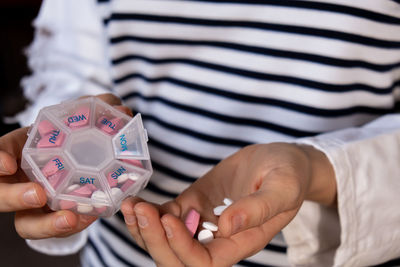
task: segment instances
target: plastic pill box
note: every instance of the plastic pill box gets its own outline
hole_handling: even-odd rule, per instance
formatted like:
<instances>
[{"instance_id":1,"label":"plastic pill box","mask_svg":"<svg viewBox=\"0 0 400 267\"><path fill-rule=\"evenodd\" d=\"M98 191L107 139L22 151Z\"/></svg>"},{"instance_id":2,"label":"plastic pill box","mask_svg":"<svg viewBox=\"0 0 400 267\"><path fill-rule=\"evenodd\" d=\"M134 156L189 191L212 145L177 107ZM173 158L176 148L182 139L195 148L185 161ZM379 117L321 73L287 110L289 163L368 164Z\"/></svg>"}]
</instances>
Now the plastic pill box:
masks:
<instances>
[{"instance_id":1,"label":"plastic pill box","mask_svg":"<svg viewBox=\"0 0 400 267\"><path fill-rule=\"evenodd\" d=\"M143 126L140 114L132 118L95 97L91 97L74 101L70 101L43 108L28 133L28 138L22 152L22 168L31 180L40 184L45 188L48 198L48 205L53 210L69 209L77 213L105 217L109 217L118 211L122 200L128 196L134 196L146 186L152 173L152 169L147 144L147 133Z\"/></svg>"}]
</instances>

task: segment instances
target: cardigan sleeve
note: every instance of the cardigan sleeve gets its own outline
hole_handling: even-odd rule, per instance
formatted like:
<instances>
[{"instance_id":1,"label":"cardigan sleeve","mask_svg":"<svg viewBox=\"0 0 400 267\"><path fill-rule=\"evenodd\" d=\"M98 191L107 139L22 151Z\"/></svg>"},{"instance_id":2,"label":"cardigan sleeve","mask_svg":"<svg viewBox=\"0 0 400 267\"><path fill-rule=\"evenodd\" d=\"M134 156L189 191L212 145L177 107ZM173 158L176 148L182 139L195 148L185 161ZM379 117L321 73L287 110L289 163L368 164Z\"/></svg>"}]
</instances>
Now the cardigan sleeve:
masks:
<instances>
[{"instance_id":1,"label":"cardigan sleeve","mask_svg":"<svg viewBox=\"0 0 400 267\"><path fill-rule=\"evenodd\" d=\"M93 95L110 92L111 84L108 62L106 40L100 9L94 0L81 1L77 0L48 0L43 2L38 16L34 21L35 35L32 43L26 51L28 58L28 64L32 72L31 76L23 78L21 83L26 97L31 103L26 110L17 115L16 119L24 126L29 125L36 117L39 110L45 106L56 104L64 100L77 98L83 95Z\"/></svg>"},{"instance_id":2,"label":"cardigan sleeve","mask_svg":"<svg viewBox=\"0 0 400 267\"><path fill-rule=\"evenodd\" d=\"M283 231L289 246L288 253L290 262L295 265L316 266L367 266L381 263L400 256L400 126L400 114L392 114L380 118L362 127L345 129L309 138L299 139L298 143L311 145L325 153L334 168L337 186L337 208L328 208L318 204L306 201L295 218Z\"/></svg>"}]
</instances>

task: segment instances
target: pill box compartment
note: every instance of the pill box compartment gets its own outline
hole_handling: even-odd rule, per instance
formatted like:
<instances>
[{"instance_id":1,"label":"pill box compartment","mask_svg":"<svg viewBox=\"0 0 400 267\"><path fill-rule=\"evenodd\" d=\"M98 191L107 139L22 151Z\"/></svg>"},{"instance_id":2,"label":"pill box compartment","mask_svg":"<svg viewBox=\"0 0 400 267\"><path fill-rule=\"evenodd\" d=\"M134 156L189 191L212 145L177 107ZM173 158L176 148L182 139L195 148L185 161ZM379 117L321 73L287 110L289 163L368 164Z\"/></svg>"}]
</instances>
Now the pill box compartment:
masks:
<instances>
[{"instance_id":1,"label":"pill box compartment","mask_svg":"<svg viewBox=\"0 0 400 267\"><path fill-rule=\"evenodd\" d=\"M94 121L95 127L105 134L111 136L115 135L117 133L132 120L130 117L109 105L101 101L97 101L94 106Z\"/></svg>"},{"instance_id":2,"label":"pill box compartment","mask_svg":"<svg viewBox=\"0 0 400 267\"><path fill-rule=\"evenodd\" d=\"M48 116L45 112L41 111L38 116L35 124L31 128L28 132L28 138L24 147L27 148L49 149L60 148L64 145L68 135L68 130L60 124L52 121L50 116Z\"/></svg>"},{"instance_id":3,"label":"pill box compartment","mask_svg":"<svg viewBox=\"0 0 400 267\"><path fill-rule=\"evenodd\" d=\"M93 107L93 102L91 98L85 98L78 101L72 102L69 101L62 103L59 105L50 106L47 111L49 113L53 116L58 123L63 125L72 131L83 131L91 127L93 123L92 117L94 108Z\"/></svg>"},{"instance_id":4,"label":"pill box compartment","mask_svg":"<svg viewBox=\"0 0 400 267\"><path fill-rule=\"evenodd\" d=\"M94 97L89 97L81 100L65 102L42 109L30 130L28 138L22 153L22 168L30 180L37 182L44 187L48 196L48 205L52 210L68 209L78 213L106 217L110 216L117 212L123 199L129 196L134 196L147 185L152 173L152 168L147 146L147 134L139 114L132 118ZM110 186L107 175L118 170L125 169L126 173L115 186ZM62 141L57 136L49 141L54 131L62 133ZM121 144L121 135L128 139ZM107 122L101 122L102 118L107 118ZM45 141L40 141L45 137Z\"/></svg>"},{"instance_id":5,"label":"pill box compartment","mask_svg":"<svg viewBox=\"0 0 400 267\"><path fill-rule=\"evenodd\" d=\"M113 214L113 207L111 198L109 192L106 188L107 187L100 173L85 171L75 171L67 181L61 187L56 193L59 197L59 201L54 203L54 209L68 209L73 211L79 213L97 216L109 216Z\"/></svg>"},{"instance_id":6,"label":"pill box compartment","mask_svg":"<svg viewBox=\"0 0 400 267\"><path fill-rule=\"evenodd\" d=\"M106 176L107 183L107 187L110 191L114 205L119 206L124 198L124 195L136 195L143 187L150 177L151 173L144 169L143 165L138 166L139 160L137 163L133 164L121 161L113 161L110 165L106 167L102 173Z\"/></svg>"}]
</instances>

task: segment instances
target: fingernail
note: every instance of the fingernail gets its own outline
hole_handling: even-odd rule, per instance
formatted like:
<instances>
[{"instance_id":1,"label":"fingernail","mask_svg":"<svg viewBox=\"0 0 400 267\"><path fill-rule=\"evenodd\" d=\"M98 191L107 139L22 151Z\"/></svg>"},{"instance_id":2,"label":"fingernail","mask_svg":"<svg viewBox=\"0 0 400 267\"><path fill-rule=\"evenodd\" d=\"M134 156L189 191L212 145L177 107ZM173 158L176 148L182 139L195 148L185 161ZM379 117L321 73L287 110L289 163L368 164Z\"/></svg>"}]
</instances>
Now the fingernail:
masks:
<instances>
[{"instance_id":1,"label":"fingernail","mask_svg":"<svg viewBox=\"0 0 400 267\"><path fill-rule=\"evenodd\" d=\"M173 236L173 234L172 230L166 223L162 221L162 224L166 234L167 238L172 238Z\"/></svg>"},{"instance_id":2,"label":"fingernail","mask_svg":"<svg viewBox=\"0 0 400 267\"><path fill-rule=\"evenodd\" d=\"M55 227L60 230L70 230L71 228L71 227L68 222L65 216L63 214L62 216L58 216L56 219L55 223Z\"/></svg>"},{"instance_id":3,"label":"fingernail","mask_svg":"<svg viewBox=\"0 0 400 267\"><path fill-rule=\"evenodd\" d=\"M243 215L236 215L232 217L231 222L231 235L232 235L238 232L243 225L244 221Z\"/></svg>"},{"instance_id":4,"label":"fingernail","mask_svg":"<svg viewBox=\"0 0 400 267\"><path fill-rule=\"evenodd\" d=\"M141 228L145 228L148 224L148 221L146 217L142 215L136 214L137 219L138 223L138 224Z\"/></svg>"},{"instance_id":5,"label":"fingernail","mask_svg":"<svg viewBox=\"0 0 400 267\"><path fill-rule=\"evenodd\" d=\"M23 194L23 198L24 202L30 206L41 206L41 204L36 191L35 189L30 189Z\"/></svg>"},{"instance_id":6,"label":"fingernail","mask_svg":"<svg viewBox=\"0 0 400 267\"><path fill-rule=\"evenodd\" d=\"M125 215L124 218L126 224L128 225L132 225L136 223L136 216L132 215Z\"/></svg>"},{"instance_id":7,"label":"fingernail","mask_svg":"<svg viewBox=\"0 0 400 267\"><path fill-rule=\"evenodd\" d=\"M0 175L7 175L11 173L7 170L6 169L3 161L1 159L0 162Z\"/></svg>"}]
</instances>

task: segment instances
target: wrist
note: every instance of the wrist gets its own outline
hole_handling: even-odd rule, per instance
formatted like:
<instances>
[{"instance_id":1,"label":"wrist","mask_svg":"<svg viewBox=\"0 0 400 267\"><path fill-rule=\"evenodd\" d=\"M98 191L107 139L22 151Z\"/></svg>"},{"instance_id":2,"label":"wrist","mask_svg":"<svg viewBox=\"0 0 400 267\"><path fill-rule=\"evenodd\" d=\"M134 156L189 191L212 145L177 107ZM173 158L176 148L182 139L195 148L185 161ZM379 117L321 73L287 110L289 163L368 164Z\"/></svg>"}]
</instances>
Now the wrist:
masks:
<instances>
[{"instance_id":1,"label":"wrist","mask_svg":"<svg viewBox=\"0 0 400 267\"><path fill-rule=\"evenodd\" d=\"M309 186L305 198L306 200L310 200L327 206L336 206L336 196L337 192L336 187L335 173L332 165L326 155L321 151L311 146L307 145L298 144L297 146L305 153L308 158L310 162L311 168L311 174Z\"/></svg>"}]
</instances>

